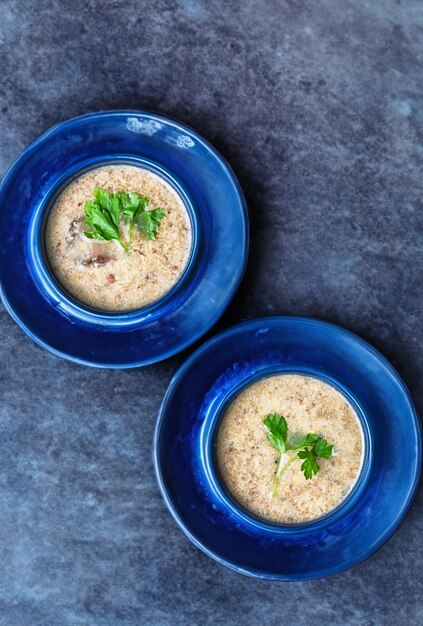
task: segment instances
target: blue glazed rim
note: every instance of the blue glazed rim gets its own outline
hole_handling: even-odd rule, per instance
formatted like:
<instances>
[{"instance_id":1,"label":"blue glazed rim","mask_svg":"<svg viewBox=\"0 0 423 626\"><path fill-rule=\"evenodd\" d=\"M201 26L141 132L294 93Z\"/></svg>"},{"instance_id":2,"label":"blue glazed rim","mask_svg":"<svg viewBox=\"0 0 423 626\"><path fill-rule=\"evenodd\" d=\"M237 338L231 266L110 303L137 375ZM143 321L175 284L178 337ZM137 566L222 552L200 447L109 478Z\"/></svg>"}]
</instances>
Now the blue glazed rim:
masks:
<instances>
[{"instance_id":1,"label":"blue glazed rim","mask_svg":"<svg viewBox=\"0 0 423 626\"><path fill-rule=\"evenodd\" d=\"M261 530L283 534L309 532L335 522L351 509L363 494L371 474L373 462L373 439L370 425L363 409L355 397L338 381L333 377L303 366L294 368L278 366L263 368L259 373L252 373L236 385L223 396L218 403L211 406L201 428L199 444L200 455L206 477L217 499L232 513L234 517ZM364 443L364 451L361 469L356 481L351 490L338 506L326 514L308 522L291 524L283 524L271 522L254 515L233 499L220 478L215 453L215 439L222 417L231 401L244 389L255 382L276 374L300 374L312 377L328 383L342 394L354 408L360 421Z\"/></svg>"},{"instance_id":2,"label":"blue glazed rim","mask_svg":"<svg viewBox=\"0 0 423 626\"><path fill-rule=\"evenodd\" d=\"M163 115L145 111L119 110L86 114L56 125L34 140L10 167L0 185L0 208L9 200L14 186L47 146L68 136L86 133L88 128L106 129L115 141L132 142L127 149L116 149L108 136L108 145L101 149L101 139L92 138L92 152L83 144L84 154L77 159L69 157L69 163L44 186L32 202L48 206L48 199L61 183L67 183L60 175L65 170L69 176L93 164L101 165L116 159L136 161L164 173L164 177L183 195L194 227L191 259L183 276L174 288L160 300L149 307L116 315L90 310L69 297L51 276L45 264L37 234L25 228L25 239L21 244L26 251L21 269L25 278L30 276L35 285L30 286L27 307L7 277L6 263L12 255L10 237L2 236L6 230L0 218L0 236L5 243L0 250L0 294L7 311L30 338L54 354L83 365L119 369L143 366L168 358L195 342L214 325L227 307L244 275L248 254L248 217L246 204L240 185L228 163L210 143L188 126ZM222 211L223 201L212 207L210 201L212 183L218 194L225 194L235 226L223 235L229 240L211 251L212 237L223 237L219 215ZM130 337L121 348L111 340L108 350L100 347L106 335L119 334L120 330ZM204 311L199 312L201 292L204 298L210 296L211 305ZM34 318L44 315L48 307L48 318L43 325ZM41 228L43 220L34 220L30 211L31 225ZM234 252L230 257L220 249L231 245ZM227 277L226 284L217 286L220 274ZM214 180L209 183L206 175L210 169ZM194 162L193 176L186 175ZM210 189L199 189L201 180ZM57 326L56 334L51 330Z\"/></svg>"},{"instance_id":3,"label":"blue glazed rim","mask_svg":"<svg viewBox=\"0 0 423 626\"><path fill-rule=\"evenodd\" d=\"M416 494L421 470L422 452L422 436L420 423L409 392L398 373L382 354L365 341L354 334L336 325L311 318L291 317L268 317L244 322L221 333L208 341L192 354L172 378L161 405L156 426L154 438L153 459L158 484L163 498L174 520L191 542L212 559L234 571L248 576L275 581L302 581L325 577L339 573L362 562L371 556L383 546L396 531L405 517ZM323 569L298 573L277 573L250 566L245 567L234 559L230 560L221 555L221 550L212 549L207 539L200 539L198 529L194 531L190 518L194 505L184 501L175 490L175 485L170 486L162 450L163 445L169 453L169 444L162 444L162 437L165 424L173 404L177 402L178 387L183 383L184 377L202 356L217 351L221 342L243 332L255 331L257 335L264 333L263 327L274 324L285 324L304 325L312 328L318 333L323 329L341 335L358 348L369 354L380 367L380 374L384 373L392 380L408 409L407 418L409 423L413 428L414 457L413 474L408 482L399 509L395 508L395 517L391 523L378 534L377 538L369 543L368 537L363 536L363 542L367 544L364 551L358 555L351 554L345 563L335 561ZM224 405L223 399L217 400L215 391L211 389L206 395L201 412L205 412L215 403L214 412ZM255 549L260 551L263 532L275 535L275 529L266 524L264 529L251 518L246 523L253 521L257 531ZM201 457L201 447L198 443L202 429L194 423L195 417L192 417L193 442L191 452ZM303 542L316 535L303 524L295 538L304 537ZM352 398L360 410L359 414L362 419L366 414L356 397L348 392L348 399ZM317 520L317 525L330 523L331 515ZM266 368L259 372L257 368L252 377L261 378ZM243 513L240 508L236 513L241 522ZM216 511L217 505L213 504L208 513ZM377 447L370 456L377 456L379 451ZM325 373L321 371L318 378L325 378ZM389 499L385 496L383 502L386 507ZM195 468L190 466L189 471L195 473ZM374 480L370 470L368 479ZM236 369L238 364L234 363L231 369ZM275 536L282 534L279 528ZM334 378L330 382L340 383ZM229 531L226 539L231 540ZM407 464L407 459L403 458L402 462ZM191 386L196 383L191 378ZM188 441L188 434L183 436ZM370 463L374 465L374 457ZM197 475L196 480L202 482Z\"/></svg>"}]
</instances>

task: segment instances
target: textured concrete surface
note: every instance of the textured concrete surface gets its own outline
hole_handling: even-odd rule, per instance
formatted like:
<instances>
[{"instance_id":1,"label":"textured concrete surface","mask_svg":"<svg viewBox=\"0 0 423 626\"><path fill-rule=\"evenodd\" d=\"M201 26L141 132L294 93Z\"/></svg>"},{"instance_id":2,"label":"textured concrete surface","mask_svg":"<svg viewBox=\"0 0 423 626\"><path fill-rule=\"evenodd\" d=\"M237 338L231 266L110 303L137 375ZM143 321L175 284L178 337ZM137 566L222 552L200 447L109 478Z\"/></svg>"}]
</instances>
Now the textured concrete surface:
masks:
<instances>
[{"instance_id":1,"label":"textured concrete surface","mask_svg":"<svg viewBox=\"0 0 423 626\"><path fill-rule=\"evenodd\" d=\"M67 117L99 109L129 107L150 108L176 116L202 132L231 162L245 189L251 213L251 261L242 287L217 329L221 329L244 318L270 314L308 314L338 323L362 335L389 357L405 379L421 411L423 364L422 350L423 120L423 6L420 0L343 0L242 0L231 2L208 0L104 0L47 1L5 0L0 4L1 91L1 173L34 136ZM399 626L423 623L422 493L398 533L380 552L354 570L323 581L300 584L271 584L245 578L216 565L192 546L175 526L156 489L151 459L151 443L157 409L171 375L189 352L157 366L130 372L93 371L62 361L34 345L1 309L0 510L0 626L165 626L221 624L239 626L325 623L342 626Z\"/></svg>"}]
</instances>

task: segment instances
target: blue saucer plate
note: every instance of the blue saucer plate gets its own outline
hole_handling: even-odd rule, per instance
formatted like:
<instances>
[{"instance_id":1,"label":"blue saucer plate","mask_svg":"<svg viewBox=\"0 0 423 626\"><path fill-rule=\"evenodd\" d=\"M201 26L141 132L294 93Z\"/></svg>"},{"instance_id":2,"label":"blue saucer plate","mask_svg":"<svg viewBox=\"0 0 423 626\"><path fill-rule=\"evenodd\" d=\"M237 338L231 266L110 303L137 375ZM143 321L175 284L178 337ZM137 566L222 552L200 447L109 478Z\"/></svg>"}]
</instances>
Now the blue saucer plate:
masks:
<instances>
[{"instance_id":1,"label":"blue saucer plate","mask_svg":"<svg viewBox=\"0 0 423 626\"><path fill-rule=\"evenodd\" d=\"M198 349L176 373L163 400L155 433L154 452L155 468L162 495L175 520L192 542L216 561L238 572L271 580L305 580L338 573L366 559L385 543L398 527L410 506L417 487L421 464L421 436L419 422L409 394L399 376L386 359L370 345L351 333L331 324L307 318L276 317L254 320L238 325L215 337ZM339 507L326 516L308 523L282 526L255 518L230 499L220 483L214 464L213 441L219 417L230 398L244 386L262 377L279 372L296 372L318 377L333 385L346 395L356 409L362 423L365 441L365 455L362 473L354 489Z\"/></svg>"},{"instance_id":2,"label":"blue saucer plate","mask_svg":"<svg viewBox=\"0 0 423 626\"><path fill-rule=\"evenodd\" d=\"M213 147L193 130L180 123L160 115L137 111L112 111L85 115L55 126L33 142L10 168L0 187L0 279L1 297L8 311L24 331L39 344L56 354L77 362L98 367L128 368L153 363L175 354L196 340L213 326L228 305L242 277L246 265L248 244L248 218L242 191L230 167ZM44 229L48 212L57 194L71 180L92 168L117 162L142 166L162 176L183 197L191 219L193 242L189 264L178 284L159 301L143 309L117 314L91 310L75 300L62 289L50 272L44 250Z\"/></svg>"}]
</instances>

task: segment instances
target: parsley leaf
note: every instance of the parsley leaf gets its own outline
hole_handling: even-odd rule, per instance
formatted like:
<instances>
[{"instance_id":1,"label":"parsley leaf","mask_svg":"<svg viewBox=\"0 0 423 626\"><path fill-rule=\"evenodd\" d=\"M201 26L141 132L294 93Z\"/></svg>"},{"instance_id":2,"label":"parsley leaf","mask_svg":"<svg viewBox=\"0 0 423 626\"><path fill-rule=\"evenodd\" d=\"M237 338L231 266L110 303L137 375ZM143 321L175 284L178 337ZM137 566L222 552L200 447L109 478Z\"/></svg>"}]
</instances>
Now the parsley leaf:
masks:
<instances>
[{"instance_id":1,"label":"parsley leaf","mask_svg":"<svg viewBox=\"0 0 423 626\"><path fill-rule=\"evenodd\" d=\"M288 428L287 427L287 423L284 417L276 413L270 413L264 421L265 426L269 429L266 435L268 440L279 452L284 453L286 449L286 441Z\"/></svg>"},{"instance_id":2,"label":"parsley leaf","mask_svg":"<svg viewBox=\"0 0 423 626\"><path fill-rule=\"evenodd\" d=\"M108 210L110 205L110 198L111 194L105 189L96 187L93 191L93 195L98 205L103 209L104 209Z\"/></svg>"},{"instance_id":3,"label":"parsley leaf","mask_svg":"<svg viewBox=\"0 0 423 626\"><path fill-rule=\"evenodd\" d=\"M302 470L306 479L311 479L319 470L319 466L317 462L317 458L331 458L333 451L333 445L330 445L325 439L317 437L313 444L306 444L303 450L299 451L297 455L303 462L300 469Z\"/></svg>"},{"instance_id":4,"label":"parsley leaf","mask_svg":"<svg viewBox=\"0 0 423 626\"><path fill-rule=\"evenodd\" d=\"M279 460L274 482L273 497L277 495L278 486L284 473L291 464L299 459L303 461L301 465L301 470L307 480L311 478L319 472L318 458L324 458L328 459L332 457L334 446L315 433L309 433L306 435L302 435L295 433L288 437L288 426L285 418L277 413L270 413L264 420L264 424L267 429L266 436L271 445L279 451ZM297 453L294 455L288 455L291 451Z\"/></svg>"},{"instance_id":5,"label":"parsley leaf","mask_svg":"<svg viewBox=\"0 0 423 626\"><path fill-rule=\"evenodd\" d=\"M120 241L119 231L108 210L101 208L99 204L88 200L85 205L85 223L93 229L93 231L86 231L84 233L87 237L109 241L114 239Z\"/></svg>"},{"instance_id":6,"label":"parsley leaf","mask_svg":"<svg viewBox=\"0 0 423 626\"><path fill-rule=\"evenodd\" d=\"M305 449L300 451L296 454L300 459L304 459L301 465L301 472L302 470L306 479L311 479L313 475L319 471L319 467L316 461L316 457L312 450L308 448L303 448Z\"/></svg>"},{"instance_id":7,"label":"parsley leaf","mask_svg":"<svg viewBox=\"0 0 423 626\"><path fill-rule=\"evenodd\" d=\"M157 234L158 229L160 225L160 221L165 217L165 212L162 208L158 208L151 211L143 211L137 214L136 223L140 231L144 233L148 239L155 239Z\"/></svg>"},{"instance_id":8,"label":"parsley leaf","mask_svg":"<svg viewBox=\"0 0 423 626\"><path fill-rule=\"evenodd\" d=\"M319 438L316 442L313 448L314 452L317 457L325 458L327 459L332 457L334 445L330 444L323 438Z\"/></svg>"},{"instance_id":9,"label":"parsley leaf","mask_svg":"<svg viewBox=\"0 0 423 626\"><path fill-rule=\"evenodd\" d=\"M300 449L305 446L313 445L318 439L318 434L310 433L305 436L296 433L291 436L288 444L287 449L292 450Z\"/></svg>"},{"instance_id":10,"label":"parsley leaf","mask_svg":"<svg viewBox=\"0 0 423 626\"><path fill-rule=\"evenodd\" d=\"M314 434L310 435L307 435L306 439L307 443L304 444L304 449L297 452L298 458L303 459L301 466L301 470L308 481L312 477L313 479L313 474L317 474L319 467L316 459L320 457L329 460L333 452L333 445L328 444L327 440Z\"/></svg>"},{"instance_id":11,"label":"parsley leaf","mask_svg":"<svg viewBox=\"0 0 423 626\"><path fill-rule=\"evenodd\" d=\"M147 198L141 197L137 194L132 192L118 192L117 196L121 203L123 213L129 217L133 218L136 213L139 209L144 210L146 209L148 202Z\"/></svg>"},{"instance_id":12,"label":"parsley leaf","mask_svg":"<svg viewBox=\"0 0 423 626\"><path fill-rule=\"evenodd\" d=\"M131 244L133 224L136 224L140 233L144 234L149 239L155 239L162 219L165 217L165 212L161 207L153 210L148 210L148 199L134 192L121 192L112 193L105 189L97 187L93 191L94 201L88 199L85 203L85 223L93 229L83 232L87 238L108 241L116 239L127 253ZM120 227L123 220L128 225L128 236L127 241L123 238Z\"/></svg>"},{"instance_id":13,"label":"parsley leaf","mask_svg":"<svg viewBox=\"0 0 423 626\"><path fill-rule=\"evenodd\" d=\"M137 193L131 192L118 192L117 197L121 204L122 208L122 212L126 217L128 224L128 237L129 241L131 243L133 226L135 219L139 214L147 209L148 201L146 197L140 197Z\"/></svg>"}]
</instances>

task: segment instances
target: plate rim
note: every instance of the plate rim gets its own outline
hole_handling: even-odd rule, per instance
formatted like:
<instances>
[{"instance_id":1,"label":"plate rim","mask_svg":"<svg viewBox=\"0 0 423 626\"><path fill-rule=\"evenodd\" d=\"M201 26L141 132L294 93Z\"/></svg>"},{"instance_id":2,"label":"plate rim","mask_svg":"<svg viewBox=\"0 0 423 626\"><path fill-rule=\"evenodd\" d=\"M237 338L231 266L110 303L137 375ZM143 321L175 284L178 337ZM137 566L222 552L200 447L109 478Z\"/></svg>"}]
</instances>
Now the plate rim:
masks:
<instances>
[{"instance_id":1,"label":"plate rim","mask_svg":"<svg viewBox=\"0 0 423 626\"><path fill-rule=\"evenodd\" d=\"M202 329L174 347L148 359L142 358L130 362L126 361L104 363L100 361L86 359L71 355L52 346L36 334L23 322L15 311L11 302L5 295L1 279L0 283L0 298L7 312L24 333L38 345L54 355L80 365L103 369L131 369L149 365L163 361L181 352L194 343L210 331L222 316L232 300L244 276L247 267L249 252L249 238L250 230L248 209L246 199L239 181L231 166L223 155L205 138L197 131L185 123L165 114L145 109L108 109L76 116L55 124L33 139L12 163L6 171L0 183L0 207L2 206L4 192L16 173L28 157L38 146L42 142L58 131L69 126L71 127L80 121L88 119L123 116L127 115L142 116L158 121L164 121L174 128L185 130L194 135L198 142L211 152L216 159L222 163L234 186L235 192L241 208L243 219L242 246L242 262L239 267L237 278L221 306L207 324ZM134 335L140 328L133 330Z\"/></svg>"},{"instance_id":2,"label":"plate rim","mask_svg":"<svg viewBox=\"0 0 423 626\"><path fill-rule=\"evenodd\" d=\"M153 461L157 484L167 508L180 529L193 544L213 560L233 571L247 576L264 580L283 582L295 582L319 579L338 574L348 570L365 561L379 551L396 532L408 513L418 490L420 476L422 471L422 427L411 395L401 376L387 358L374 346L353 332L337 324L309 316L266 316L243 321L228 328L206 341L193 352L174 374L167 388L162 400L157 417L153 441ZM228 337L247 327L260 326L264 323L285 321L304 323L328 328L344 334L372 353L393 377L399 385L408 403L416 430L417 451L416 458L416 470L407 491L407 497L403 504L399 515L395 517L395 522L368 547L364 555L349 560L348 564L328 567L316 573L305 573L288 575L267 573L261 570L242 567L231 562L207 547L204 542L197 539L184 524L167 492L159 461L158 446L161 428L165 417L165 413L174 391L185 372L198 357L216 344L222 339Z\"/></svg>"}]
</instances>

